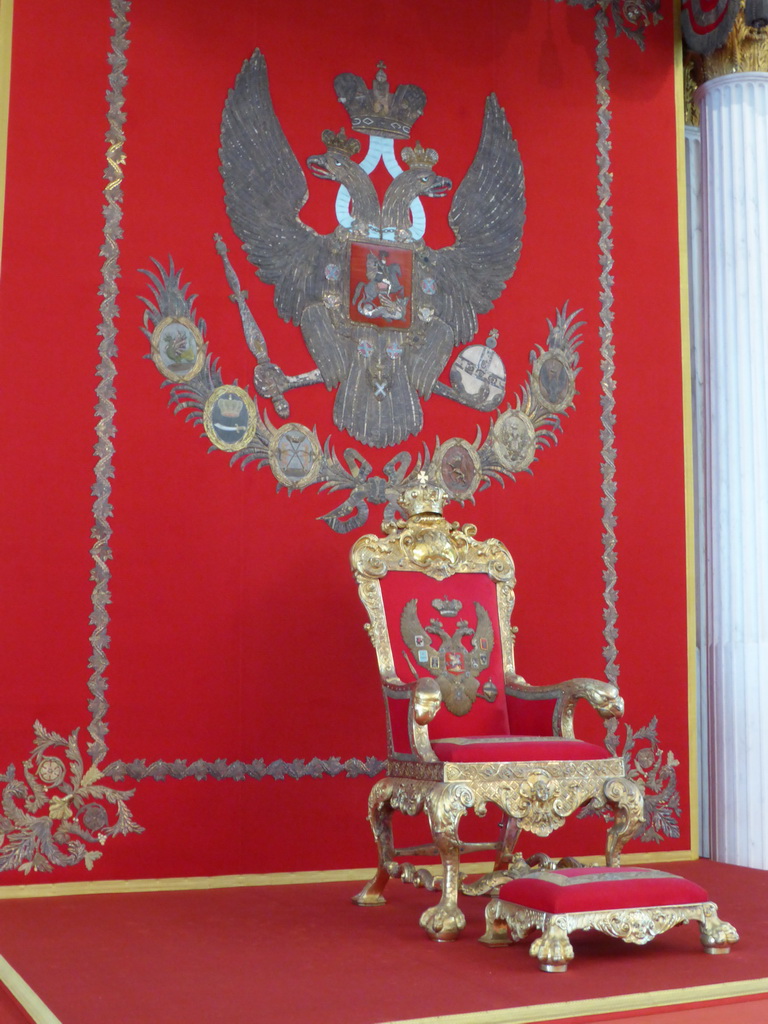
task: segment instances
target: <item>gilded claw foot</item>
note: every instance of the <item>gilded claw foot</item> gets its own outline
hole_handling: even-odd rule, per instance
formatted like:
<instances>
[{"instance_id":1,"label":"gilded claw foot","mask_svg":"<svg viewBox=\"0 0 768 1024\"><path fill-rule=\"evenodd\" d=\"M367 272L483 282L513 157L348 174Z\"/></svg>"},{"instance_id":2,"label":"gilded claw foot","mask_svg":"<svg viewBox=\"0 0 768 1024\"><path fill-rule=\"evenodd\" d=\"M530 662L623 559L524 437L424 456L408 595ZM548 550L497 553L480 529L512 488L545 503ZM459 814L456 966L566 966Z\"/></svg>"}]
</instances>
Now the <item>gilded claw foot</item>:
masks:
<instances>
[{"instance_id":1,"label":"gilded claw foot","mask_svg":"<svg viewBox=\"0 0 768 1024\"><path fill-rule=\"evenodd\" d=\"M706 953L715 954L725 954L730 952L730 946L739 940L739 935L735 928L727 922L723 922L717 915L717 906L713 904L704 904L703 909L703 918L700 923L700 939Z\"/></svg>"},{"instance_id":2,"label":"gilded claw foot","mask_svg":"<svg viewBox=\"0 0 768 1024\"><path fill-rule=\"evenodd\" d=\"M551 922L542 935L531 944L529 951L530 955L538 958L540 967L543 971L552 972L565 972L568 966L568 962L574 958L574 953L566 931L561 925Z\"/></svg>"},{"instance_id":3,"label":"gilded claw foot","mask_svg":"<svg viewBox=\"0 0 768 1024\"><path fill-rule=\"evenodd\" d=\"M440 941L456 940L466 923L466 917L457 905L446 904L442 900L435 906L430 908L423 913L420 919L420 924L431 938Z\"/></svg>"}]
</instances>

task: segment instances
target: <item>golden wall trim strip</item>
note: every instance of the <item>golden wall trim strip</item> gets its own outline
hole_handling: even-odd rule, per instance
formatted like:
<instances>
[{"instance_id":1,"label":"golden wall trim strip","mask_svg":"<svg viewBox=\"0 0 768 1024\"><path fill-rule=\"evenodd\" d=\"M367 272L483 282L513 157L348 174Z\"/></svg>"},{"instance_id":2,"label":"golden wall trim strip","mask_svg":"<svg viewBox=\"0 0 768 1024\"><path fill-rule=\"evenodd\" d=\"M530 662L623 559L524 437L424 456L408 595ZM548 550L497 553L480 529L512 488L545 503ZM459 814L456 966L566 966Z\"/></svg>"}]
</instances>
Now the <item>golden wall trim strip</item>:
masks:
<instances>
[{"instance_id":1,"label":"golden wall trim strip","mask_svg":"<svg viewBox=\"0 0 768 1024\"><path fill-rule=\"evenodd\" d=\"M12 46L12 32L14 0L0 0L0 266L1 268L5 198L7 148L8 138L10 91Z\"/></svg>"}]
</instances>

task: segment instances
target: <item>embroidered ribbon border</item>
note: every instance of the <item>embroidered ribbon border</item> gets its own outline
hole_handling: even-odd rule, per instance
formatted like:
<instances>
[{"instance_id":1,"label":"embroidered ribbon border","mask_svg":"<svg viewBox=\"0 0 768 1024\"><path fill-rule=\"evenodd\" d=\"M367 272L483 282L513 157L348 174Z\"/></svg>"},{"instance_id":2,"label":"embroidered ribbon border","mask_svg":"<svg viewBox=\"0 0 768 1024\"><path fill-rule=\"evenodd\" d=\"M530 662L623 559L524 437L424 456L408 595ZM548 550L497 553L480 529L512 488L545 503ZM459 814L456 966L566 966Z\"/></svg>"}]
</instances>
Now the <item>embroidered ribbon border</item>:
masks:
<instances>
[{"instance_id":1,"label":"embroidered ribbon border","mask_svg":"<svg viewBox=\"0 0 768 1024\"><path fill-rule=\"evenodd\" d=\"M595 5L598 195L599 248L601 271L600 277L601 401L601 450L604 605L604 654L607 678L615 684L619 674L617 645L618 629L616 558L617 554L616 521L615 372L613 334L613 279L610 138L610 112L608 30L608 8L613 6L611 0L576 0L586 7ZM261 758L249 763L219 759L212 762L198 760L188 763L184 760L146 762L142 758L129 763L116 761L104 771L114 779L215 778L262 778L266 776L276 779L346 775L354 778L362 774L374 777L384 769L386 762L373 757L362 760L355 758L342 762L337 757L324 760L315 757L308 761L297 759L289 762L279 759L266 764ZM127 8L128 0L118 4ZM99 697L107 708L101 691ZM110 124L113 111L110 106Z\"/></svg>"}]
</instances>

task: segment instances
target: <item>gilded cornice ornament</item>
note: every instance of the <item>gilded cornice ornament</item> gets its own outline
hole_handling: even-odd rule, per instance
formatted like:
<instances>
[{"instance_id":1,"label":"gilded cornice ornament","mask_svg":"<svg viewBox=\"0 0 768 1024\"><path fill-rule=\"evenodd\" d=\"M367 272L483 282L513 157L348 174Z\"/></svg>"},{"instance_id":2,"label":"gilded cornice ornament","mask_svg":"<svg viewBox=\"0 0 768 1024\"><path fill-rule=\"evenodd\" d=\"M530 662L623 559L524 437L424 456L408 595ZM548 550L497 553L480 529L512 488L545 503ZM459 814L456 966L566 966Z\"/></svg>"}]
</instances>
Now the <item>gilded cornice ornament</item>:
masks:
<instances>
[{"instance_id":1,"label":"gilded cornice ornament","mask_svg":"<svg viewBox=\"0 0 768 1024\"><path fill-rule=\"evenodd\" d=\"M745 17L745 7L743 0L732 28L724 44L713 52L703 55L700 60L700 83L725 75L749 72L768 72L768 26L759 27L747 24Z\"/></svg>"},{"instance_id":2,"label":"gilded cornice ornament","mask_svg":"<svg viewBox=\"0 0 768 1024\"><path fill-rule=\"evenodd\" d=\"M661 0L568 0L568 4L572 6L580 6L586 9L600 8L602 12L609 12L617 34L626 36L632 39L643 49L644 45L644 33L647 28L658 23L661 19Z\"/></svg>"},{"instance_id":3,"label":"gilded cornice ornament","mask_svg":"<svg viewBox=\"0 0 768 1024\"><path fill-rule=\"evenodd\" d=\"M759 0L759 7L751 7L743 0L730 0L732 17L727 22L728 32L724 35L697 36L689 31L684 33L685 49L684 73L685 119L687 125L697 126L699 122L699 112L694 97L696 89L705 82L720 77L741 73L768 72L768 0ZM717 40L717 46L711 45L712 38ZM685 30L685 17L682 26Z\"/></svg>"}]
</instances>

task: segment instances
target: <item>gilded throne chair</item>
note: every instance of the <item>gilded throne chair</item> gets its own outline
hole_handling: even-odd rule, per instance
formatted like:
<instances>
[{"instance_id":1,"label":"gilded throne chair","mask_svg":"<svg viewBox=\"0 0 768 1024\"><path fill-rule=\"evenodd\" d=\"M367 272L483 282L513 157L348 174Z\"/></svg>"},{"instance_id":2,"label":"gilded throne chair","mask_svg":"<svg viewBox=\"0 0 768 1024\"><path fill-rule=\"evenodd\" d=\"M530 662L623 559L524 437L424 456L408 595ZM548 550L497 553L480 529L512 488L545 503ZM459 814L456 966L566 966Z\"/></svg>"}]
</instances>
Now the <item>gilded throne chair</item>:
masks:
<instances>
[{"instance_id":1,"label":"gilded throne chair","mask_svg":"<svg viewBox=\"0 0 768 1024\"><path fill-rule=\"evenodd\" d=\"M536 868L537 857L527 862L513 848L521 831L546 837L586 804L612 818L606 842L606 864L617 867L621 849L643 823L643 793L625 774L624 763L601 746L574 737L573 717L576 704L583 699L605 719L623 714L623 702L615 684L579 677L554 686L532 686L515 672L513 610L515 577L513 560L499 540L478 541L474 526L448 522L442 515L447 493L426 483L405 492L400 501L409 518L384 525L385 536L364 535L351 550L352 567L369 620L366 626L377 656L385 707L388 754L386 776L372 786L368 816L378 851L377 872L354 899L361 906L385 903L382 893L390 877L441 891L440 901L424 912L419 923L437 941L456 938L466 923L458 895L487 894L506 881ZM492 804L503 813L497 842L462 843L459 824L469 809L482 816ZM411 816L425 813L433 841L429 845L395 847L391 820L395 810ZM461 855L492 850L494 870L470 882L460 871ZM407 858L439 854L442 872L414 866Z\"/></svg>"}]
</instances>

